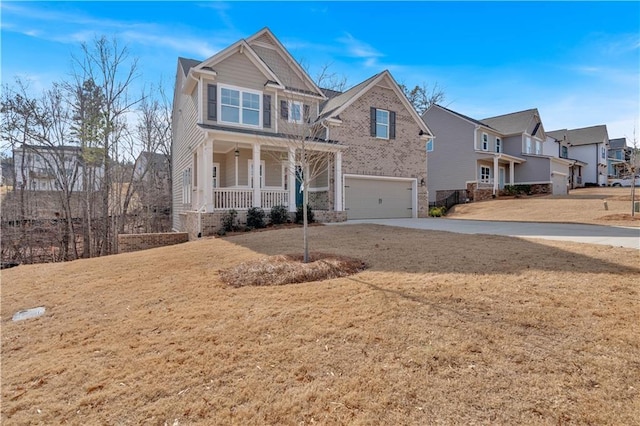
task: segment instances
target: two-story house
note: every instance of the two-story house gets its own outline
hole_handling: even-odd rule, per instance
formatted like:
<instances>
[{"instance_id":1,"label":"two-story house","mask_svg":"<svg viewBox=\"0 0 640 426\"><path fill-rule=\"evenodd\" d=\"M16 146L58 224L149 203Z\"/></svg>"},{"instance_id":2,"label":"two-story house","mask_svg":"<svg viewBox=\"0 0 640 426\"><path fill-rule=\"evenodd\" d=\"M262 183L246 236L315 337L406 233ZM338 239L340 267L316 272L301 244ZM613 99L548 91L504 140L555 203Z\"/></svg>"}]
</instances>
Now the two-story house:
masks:
<instances>
[{"instance_id":1,"label":"two-story house","mask_svg":"<svg viewBox=\"0 0 640 426\"><path fill-rule=\"evenodd\" d=\"M562 140L567 144L569 157L580 161L584 166L582 167L579 186L594 185L603 186L607 184L607 170L608 164L607 159L608 155L609 143L608 133L606 125L597 125L588 127L575 129L562 129L549 132L549 134L557 140Z\"/></svg>"},{"instance_id":2,"label":"two-story house","mask_svg":"<svg viewBox=\"0 0 640 426\"><path fill-rule=\"evenodd\" d=\"M90 166L84 161L81 147L68 145L62 146L45 146L25 144L13 150L13 162L16 188L20 188L32 191L59 191L63 189L70 192L85 190L84 173L85 169L92 168L92 172L100 178L103 173L103 165Z\"/></svg>"},{"instance_id":3,"label":"two-story house","mask_svg":"<svg viewBox=\"0 0 640 426\"><path fill-rule=\"evenodd\" d=\"M630 173L627 166L631 157L631 149L627 144L626 138L609 139L609 147L607 155L608 167L608 178L622 178Z\"/></svg>"},{"instance_id":4,"label":"two-story house","mask_svg":"<svg viewBox=\"0 0 640 426\"><path fill-rule=\"evenodd\" d=\"M337 221L354 218L427 216L428 210L426 191L426 142L434 137L415 111L389 72L384 71L342 93L320 89L267 27L248 38L239 41L204 61L179 58L173 106L172 191L173 228L194 235L210 235L219 228L222 215L232 209L238 211L241 218L251 206L267 210L280 204L293 213L300 203L301 178L311 178L306 189L317 218L323 221ZM320 170L309 171L307 158L325 158Z\"/></svg>"},{"instance_id":5,"label":"two-story house","mask_svg":"<svg viewBox=\"0 0 640 426\"><path fill-rule=\"evenodd\" d=\"M553 176L562 175L566 175L568 182L568 189L573 189L584 186L582 179L582 170L587 164L574 158L569 158L569 145L567 141L563 139L557 139L553 136L556 132L547 132L547 139L543 146L543 154L549 156L557 165ZM559 194L563 193L556 190L556 185L560 184L559 180L557 177L554 181L553 194ZM564 170L556 170L562 167L564 167ZM563 134L559 134L558 137L563 137Z\"/></svg>"},{"instance_id":6,"label":"two-story house","mask_svg":"<svg viewBox=\"0 0 640 426\"><path fill-rule=\"evenodd\" d=\"M429 152L428 167L429 197L430 202L438 202L454 192L464 191L470 200L481 200L501 195L506 185L528 185L533 193L566 193L567 189L568 162L543 154L543 146L547 138L537 108L478 120L439 105L432 105L423 115L423 119L437 137Z\"/></svg>"}]
</instances>

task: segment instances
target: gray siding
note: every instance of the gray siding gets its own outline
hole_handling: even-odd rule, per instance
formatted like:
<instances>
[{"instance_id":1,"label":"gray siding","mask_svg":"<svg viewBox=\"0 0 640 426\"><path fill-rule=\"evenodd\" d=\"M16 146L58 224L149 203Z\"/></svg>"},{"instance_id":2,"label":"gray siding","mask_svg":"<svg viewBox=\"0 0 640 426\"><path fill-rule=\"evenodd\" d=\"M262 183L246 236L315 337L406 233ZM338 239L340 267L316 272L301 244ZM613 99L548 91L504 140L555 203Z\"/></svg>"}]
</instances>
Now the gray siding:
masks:
<instances>
[{"instance_id":1,"label":"gray siding","mask_svg":"<svg viewBox=\"0 0 640 426\"><path fill-rule=\"evenodd\" d=\"M276 50L254 45L252 47L258 55L271 69L285 86L291 87L299 89L309 90L301 78L294 72L292 68Z\"/></svg>"},{"instance_id":2,"label":"gray siding","mask_svg":"<svg viewBox=\"0 0 640 426\"><path fill-rule=\"evenodd\" d=\"M180 92L184 75L181 69L178 69L178 74L176 80L176 91L174 102L172 159L172 172L173 176L172 183L172 227L175 229L180 229L180 213L191 208L191 205L184 205L182 200L183 188L182 176L184 170L192 166L192 153L189 148L195 148L197 144L201 142L203 137L197 126L197 87L191 95L185 95Z\"/></svg>"},{"instance_id":3,"label":"gray siding","mask_svg":"<svg viewBox=\"0 0 640 426\"><path fill-rule=\"evenodd\" d=\"M475 125L465 120L437 107L433 107L424 114L423 118L427 125L435 135L434 150L428 154L428 176L429 200L433 203L436 199L436 192L442 190L466 189L467 182L476 180L476 158L474 146L474 139Z\"/></svg>"},{"instance_id":4,"label":"gray siding","mask_svg":"<svg viewBox=\"0 0 640 426\"><path fill-rule=\"evenodd\" d=\"M551 171L550 166L551 160L546 157L542 157L523 155L522 157L526 159L526 162L515 167L515 184L540 183L547 183L551 182L551 177L550 175Z\"/></svg>"},{"instance_id":5,"label":"gray siding","mask_svg":"<svg viewBox=\"0 0 640 426\"><path fill-rule=\"evenodd\" d=\"M218 83L238 86L255 90L262 91L267 79L245 55L238 52L216 65L215 70L217 73L217 79Z\"/></svg>"},{"instance_id":6,"label":"gray siding","mask_svg":"<svg viewBox=\"0 0 640 426\"><path fill-rule=\"evenodd\" d=\"M504 139L503 143L505 146L504 153L509 155L516 156L520 157L523 152L523 145L522 147L523 142L522 135L515 136L511 136Z\"/></svg>"}]
</instances>

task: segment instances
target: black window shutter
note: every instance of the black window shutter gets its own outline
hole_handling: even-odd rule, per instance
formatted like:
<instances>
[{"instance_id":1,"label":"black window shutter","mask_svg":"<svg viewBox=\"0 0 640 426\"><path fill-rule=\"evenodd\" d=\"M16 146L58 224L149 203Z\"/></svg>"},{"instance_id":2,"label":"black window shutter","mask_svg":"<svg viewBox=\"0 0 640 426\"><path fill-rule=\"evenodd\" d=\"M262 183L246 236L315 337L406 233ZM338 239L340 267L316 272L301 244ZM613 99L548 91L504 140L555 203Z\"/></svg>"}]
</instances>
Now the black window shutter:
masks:
<instances>
[{"instance_id":1,"label":"black window shutter","mask_svg":"<svg viewBox=\"0 0 640 426\"><path fill-rule=\"evenodd\" d=\"M390 110L389 115L389 138L391 139L395 139L396 135L396 113Z\"/></svg>"},{"instance_id":2,"label":"black window shutter","mask_svg":"<svg viewBox=\"0 0 640 426\"><path fill-rule=\"evenodd\" d=\"M280 104L280 109L281 109L280 113L281 119L287 120L288 118L288 105L286 100L282 100Z\"/></svg>"},{"instance_id":3,"label":"black window shutter","mask_svg":"<svg viewBox=\"0 0 640 426\"><path fill-rule=\"evenodd\" d=\"M271 95L263 95L263 127L267 128L271 128Z\"/></svg>"},{"instance_id":4,"label":"black window shutter","mask_svg":"<svg viewBox=\"0 0 640 426\"><path fill-rule=\"evenodd\" d=\"M372 107L370 109L370 135L374 137L376 136L376 108Z\"/></svg>"},{"instance_id":5,"label":"black window shutter","mask_svg":"<svg viewBox=\"0 0 640 426\"><path fill-rule=\"evenodd\" d=\"M209 84L207 87L207 98L208 102L207 103L208 107L207 114L207 119L210 120L217 121L217 85L213 84Z\"/></svg>"},{"instance_id":6,"label":"black window shutter","mask_svg":"<svg viewBox=\"0 0 640 426\"><path fill-rule=\"evenodd\" d=\"M310 117L310 106L306 104L304 104L303 107L303 117L305 122L308 122Z\"/></svg>"}]
</instances>

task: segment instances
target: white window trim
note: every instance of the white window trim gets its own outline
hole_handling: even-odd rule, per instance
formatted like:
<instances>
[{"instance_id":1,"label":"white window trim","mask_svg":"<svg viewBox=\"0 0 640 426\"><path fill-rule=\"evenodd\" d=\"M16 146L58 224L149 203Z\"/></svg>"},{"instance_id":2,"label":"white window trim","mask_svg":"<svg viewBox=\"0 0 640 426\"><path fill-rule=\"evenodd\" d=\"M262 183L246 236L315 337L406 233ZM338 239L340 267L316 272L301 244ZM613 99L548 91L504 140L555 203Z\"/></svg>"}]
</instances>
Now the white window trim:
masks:
<instances>
[{"instance_id":1,"label":"white window trim","mask_svg":"<svg viewBox=\"0 0 640 426\"><path fill-rule=\"evenodd\" d=\"M480 183L492 183L491 180L491 167L482 165L480 167L480 174L479 179ZM486 181L483 177L484 173L483 174L483 169L487 169L488 171Z\"/></svg>"},{"instance_id":2,"label":"white window trim","mask_svg":"<svg viewBox=\"0 0 640 426\"><path fill-rule=\"evenodd\" d=\"M217 89L217 113L218 123L234 125L234 126L254 128L263 128L263 92L256 90L230 85L222 84L218 84ZM239 122L224 121L222 117L222 89L234 90L239 92ZM244 93L248 93L257 95L259 100L258 119L258 125L247 124L243 123L243 117L242 94Z\"/></svg>"},{"instance_id":3,"label":"white window trim","mask_svg":"<svg viewBox=\"0 0 640 426\"><path fill-rule=\"evenodd\" d=\"M288 117L287 119L289 123L302 124L304 120L304 104L300 101L290 100L287 102L288 112ZM293 107L294 105L298 107L300 112L300 118L297 120L293 119L292 116Z\"/></svg>"},{"instance_id":4,"label":"white window trim","mask_svg":"<svg viewBox=\"0 0 640 426\"><path fill-rule=\"evenodd\" d=\"M389 140L390 128L390 111L376 108L376 138L380 139ZM377 115L378 111L385 112L387 115L387 123L380 123L377 118ZM382 136L378 135L378 126L379 124L386 127L386 136Z\"/></svg>"},{"instance_id":5,"label":"white window trim","mask_svg":"<svg viewBox=\"0 0 640 426\"><path fill-rule=\"evenodd\" d=\"M481 145L481 150L484 151L488 151L489 149L489 139L488 134L483 132L482 134Z\"/></svg>"}]
</instances>

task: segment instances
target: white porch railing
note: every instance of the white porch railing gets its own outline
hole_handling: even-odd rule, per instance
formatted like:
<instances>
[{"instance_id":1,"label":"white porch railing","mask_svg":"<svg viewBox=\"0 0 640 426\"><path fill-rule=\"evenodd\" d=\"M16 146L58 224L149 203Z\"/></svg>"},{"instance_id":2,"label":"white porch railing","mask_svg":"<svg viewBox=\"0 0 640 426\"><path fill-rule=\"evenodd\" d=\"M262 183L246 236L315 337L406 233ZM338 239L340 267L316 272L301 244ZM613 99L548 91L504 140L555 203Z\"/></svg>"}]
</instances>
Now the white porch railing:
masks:
<instances>
[{"instance_id":1,"label":"white porch railing","mask_svg":"<svg viewBox=\"0 0 640 426\"><path fill-rule=\"evenodd\" d=\"M213 190L213 203L214 209L223 210L233 209L240 210L244 210L253 207L253 189L230 189L220 188ZM289 195L287 191L283 190L261 190L261 208L268 209L278 205L288 206Z\"/></svg>"},{"instance_id":2,"label":"white porch railing","mask_svg":"<svg viewBox=\"0 0 640 426\"><path fill-rule=\"evenodd\" d=\"M249 189L214 189L213 194L213 199L214 209L250 209L253 205L253 190Z\"/></svg>"},{"instance_id":3,"label":"white porch railing","mask_svg":"<svg viewBox=\"0 0 640 426\"><path fill-rule=\"evenodd\" d=\"M261 190L261 204L263 209L269 209L275 206L281 205L284 206L288 206L289 196L288 192L283 190Z\"/></svg>"}]
</instances>

